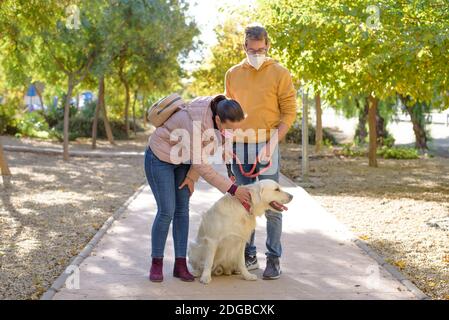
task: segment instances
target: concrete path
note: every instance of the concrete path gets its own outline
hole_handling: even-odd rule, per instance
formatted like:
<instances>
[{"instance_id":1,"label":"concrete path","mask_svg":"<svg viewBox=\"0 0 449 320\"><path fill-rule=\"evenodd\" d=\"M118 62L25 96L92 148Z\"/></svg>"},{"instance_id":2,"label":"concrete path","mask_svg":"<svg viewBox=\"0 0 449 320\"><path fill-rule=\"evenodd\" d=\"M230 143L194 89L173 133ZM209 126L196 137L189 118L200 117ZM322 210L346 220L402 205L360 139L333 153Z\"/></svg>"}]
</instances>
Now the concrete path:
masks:
<instances>
[{"instance_id":1,"label":"concrete path","mask_svg":"<svg viewBox=\"0 0 449 320\"><path fill-rule=\"evenodd\" d=\"M151 283L148 279L148 274L150 259L150 228L156 211L155 202L147 186L130 204L122 216L115 221L90 255L81 263L79 274L80 284L79 289L70 289L63 287L53 298L58 300L63 299L417 299L416 295L405 286L408 280L401 281L390 273L362 249L354 243L353 235L301 188L282 176L282 185L295 197L284 217L283 240L282 277L275 281L262 280L261 276L265 265L265 217L258 221L256 239L260 269L254 272L260 277L258 281L244 281L238 276L228 276L214 277L211 283L206 286L196 281L192 283L185 283L172 277L171 273L173 264L173 243L170 232L166 248L166 257L164 263L164 273L165 279L163 283ZM201 215L212 203L220 197L220 193L202 181L198 184L191 202L190 238L196 235Z\"/></svg>"}]
</instances>

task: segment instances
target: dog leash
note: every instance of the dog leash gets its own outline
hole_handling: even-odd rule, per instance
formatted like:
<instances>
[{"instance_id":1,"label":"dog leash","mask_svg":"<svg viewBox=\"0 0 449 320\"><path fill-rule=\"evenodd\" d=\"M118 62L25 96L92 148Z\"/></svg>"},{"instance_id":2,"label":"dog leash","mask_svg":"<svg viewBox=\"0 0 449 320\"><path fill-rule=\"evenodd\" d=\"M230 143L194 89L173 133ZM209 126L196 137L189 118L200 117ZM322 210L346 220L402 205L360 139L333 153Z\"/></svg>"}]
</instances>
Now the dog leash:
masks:
<instances>
[{"instance_id":1,"label":"dog leash","mask_svg":"<svg viewBox=\"0 0 449 320\"><path fill-rule=\"evenodd\" d=\"M255 178L262 174L268 170L269 170L272 165L272 163L271 158L267 166L263 168L260 171L256 172L255 171L257 167L257 163L260 162L259 156L256 157L256 161L249 172L246 172L243 168L242 162L240 160L237 155L233 152L232 155L233 157L236 161L239 167L240 172L243 176L251 178ZM251 206L249 203L245 202L241 202L242 206L245 208L249 215L251 215ZM230 172L228 167L228 174L231 178ZM233 182L235 182L235 178L234 176Z\"/></svg>"},{"instance_id":2,"label":"dog leash","mask_svg":"<svg viewBox=\"0 0 449 320\"><path fill-rule=\"evenodd\" d=\"M267 166L261 169L260 171L256 172L255 171L257 167L257 164L261 162L259 158L259 154L256 158L256 161L249 172L246 172L243 168L243 166L240 160L237 155L233 152L232 155L233 157L236 161L239 167L239 169L243 176L251 178L255 178L262 174L268 170L269 170L272 165L272 161L271 158Z\"/></svg>"}]
</instances>

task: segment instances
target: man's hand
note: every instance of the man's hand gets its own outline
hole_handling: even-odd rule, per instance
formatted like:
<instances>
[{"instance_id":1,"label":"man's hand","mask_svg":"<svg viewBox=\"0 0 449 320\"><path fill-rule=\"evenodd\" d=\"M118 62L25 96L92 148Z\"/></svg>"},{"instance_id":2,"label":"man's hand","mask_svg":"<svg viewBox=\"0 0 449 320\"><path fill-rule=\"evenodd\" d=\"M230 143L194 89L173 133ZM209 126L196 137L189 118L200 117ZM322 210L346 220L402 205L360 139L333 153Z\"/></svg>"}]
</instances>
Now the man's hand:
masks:
<instances>
[{"instance_id":1,"label":"man's hand","mask_svg":"<svg viewBox=\"0 0 449 320\"><path fill-rule=\"evenodd\" d=\"M194 190L194 182L191 178L187 177L186 177L182 184L179 187L179 189L181 189L186 186L187 186L190 192L190 197L193 194Z\"/></svg>"},{"instance_id":2,"label":"man's hand","mask_svg":"<svg viewBox=\"0 0 449 320\"><path fill-rule=\"evenodd\" d=\"M260 162L264 163L268 163L272 158L276 149L276 144L271 142L269 142L263 147L259 153L258 157Z\"/></svg>"}]
</instances>

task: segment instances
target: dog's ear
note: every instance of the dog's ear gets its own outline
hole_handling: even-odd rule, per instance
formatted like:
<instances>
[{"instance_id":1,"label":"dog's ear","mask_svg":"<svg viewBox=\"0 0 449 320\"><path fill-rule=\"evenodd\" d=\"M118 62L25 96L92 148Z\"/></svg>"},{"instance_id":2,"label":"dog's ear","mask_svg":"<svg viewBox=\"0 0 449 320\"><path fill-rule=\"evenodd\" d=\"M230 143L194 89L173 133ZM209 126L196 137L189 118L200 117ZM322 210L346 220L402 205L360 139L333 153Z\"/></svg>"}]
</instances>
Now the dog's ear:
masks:
<instances>
[{"instance_id":1,"label":"dog's ear","mask_svg":"<svg viewBox=\"0 0 449 320\"><path fill-rule=\"evenodd\" d=\"M249 188L251 196L251 200L253 204L257 204L257 203L261 202L262 198L262 186L259 184L258 183L251 185Z\"/></svg>"}]
</instances>

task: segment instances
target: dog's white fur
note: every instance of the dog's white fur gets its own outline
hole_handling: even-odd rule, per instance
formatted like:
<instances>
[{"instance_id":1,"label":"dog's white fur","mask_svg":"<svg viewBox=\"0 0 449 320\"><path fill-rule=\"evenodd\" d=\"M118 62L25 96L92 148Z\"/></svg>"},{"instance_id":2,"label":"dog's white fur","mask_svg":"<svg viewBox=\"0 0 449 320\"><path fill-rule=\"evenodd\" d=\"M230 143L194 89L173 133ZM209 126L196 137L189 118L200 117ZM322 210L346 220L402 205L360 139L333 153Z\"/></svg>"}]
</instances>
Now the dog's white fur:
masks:
<instances>
[{"instance_id":1,"label":"dog's white fur","mask_svg":"<svg viewBox=\"0 0 449 320\"><path fill-rule=\"evenodd\" d=\"M227 194L220 199L203 215L196 239L190 243L188 256L193 275L197 277L201 276L200 282L207 284L211 281L211 275L229 275L240 272L245 280L257 280L257 276L249 273L245 265L244 251L245 245L256 226L256 217L262 216L268 209L275 211L269 204L272 200L284 204L291 201L292 195L281 190L279 184L272 180L262 180L246 187L250 188L251 198L251 212L249 213L235 197Z\"/></svg>"}]
</instances>

